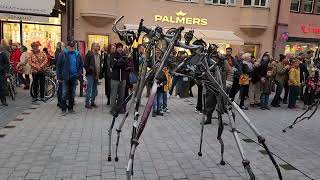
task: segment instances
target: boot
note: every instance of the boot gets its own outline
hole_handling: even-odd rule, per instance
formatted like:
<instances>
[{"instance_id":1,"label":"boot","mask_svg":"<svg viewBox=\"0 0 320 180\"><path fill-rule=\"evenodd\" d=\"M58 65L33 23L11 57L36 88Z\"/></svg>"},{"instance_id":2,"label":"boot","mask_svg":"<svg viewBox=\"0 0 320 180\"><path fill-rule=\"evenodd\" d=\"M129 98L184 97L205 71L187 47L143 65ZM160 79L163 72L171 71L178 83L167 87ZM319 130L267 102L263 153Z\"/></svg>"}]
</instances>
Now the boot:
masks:
<instances>
[{"instance_id":1,"label":"boot","mask_svg":"<svg viewBox=\"0 0 320 180\"><path fill-rule=\"evenodd\" d=\"M1 100L1 104L4 106L8 106L8 103L6 102L6 98L2 98Z\"/></svg>"}]
</instances>

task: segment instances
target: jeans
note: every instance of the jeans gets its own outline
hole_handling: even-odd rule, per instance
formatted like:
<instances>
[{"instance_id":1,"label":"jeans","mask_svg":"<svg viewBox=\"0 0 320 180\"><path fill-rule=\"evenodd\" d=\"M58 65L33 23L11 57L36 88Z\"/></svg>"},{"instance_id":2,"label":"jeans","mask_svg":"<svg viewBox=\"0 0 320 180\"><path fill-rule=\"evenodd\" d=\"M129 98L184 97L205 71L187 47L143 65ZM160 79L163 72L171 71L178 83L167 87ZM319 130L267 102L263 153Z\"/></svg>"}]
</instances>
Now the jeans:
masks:
<instances>
[{"instance_id":1,"label":"jeans","mask_svg":"<svg viewBox=\"0 0 320 180\"><path fill-rule=\"evenodd\" d=\"M61 105L62 103L62 90L63 92L62 87L63 83L62 82L58 82L58 87L57 94L58 104Z\"/></svg>"},{"instance_id":2,"label":"jeans","mask_svg":"<svg viewBox=\"0 0 320 180\"><path fill-rule=\"evenodd\" d=\"M158 90L157 91L156 96L155 96L153 104L153 111L155 112L162 111L163 109L163 95L164 93Z\"/></svg>"},{"instance_id":3,"label":"jeans","mask_svg":"<svg viewBox=\"0 0 320 180\"><path fill-rule=\"evenodd\" d=\"M249 89L249 85L241 85L240 88L240 100L241 98L240 103L240 107L243 107L244 106L244 102L247 92L248 94Z\"/></svg>"},{"instance_id":4,"label":"jeans","mask_svg":"<svg viewBox=\"0 0 320 180\"><path fill-rule=\"evenodd\" d=\"M295 86L291 85L289 87L289 102L288 107L291 108L295 108L296 106L296 101L299 94L299 86Z\"/></svg>"},{"instance_id":5,"label":"jeans","mask_svg":"<svg viewBox=\"0 0 320 180\"><path fill-rule=\"evenodd\" d=\"M40 86L40 98L44 98L45 90L45 77L44 73L34 73L32 74L33 78L33 86L34 98L37 98L39 93L39 84Z\"/></svg>"},{"instance_id":6,"label":"jeans","mask_svg":"<svg viewBox=\"0 0 320 180\"><path fill-rule=\"evenodd\" d=\"M67 80L64 80L62 83L62 108L61 106L62 111L66 111L67 107L69 110L73 110L74 100L75 95L76 91L77 83L78 83L77 79L71 79ZM68 98L68 105L66 104L67 100Z\"/></svg>"},{"instance_id":7,"label":"jeans","mask_svg":"<svg viewBox=\"0 0 320 180\"><path fill-rule=\"evenodd\" d=\"M87 106L95 103L95 99L98 93L97 87L98 83L98 80L93 78L95 77L91 75L89 75L85 78L87 78L87 82L86 97L85 103Z\"/></svg>"},{"instance_id":8,"label":"jeans","mask_svg":"<svg viewBox=\"0 0 320 180\"><path fill-rule=\"evenodd\" d=\"M111 95L110 99L111 107L111 111L115 111L117 106L122 102L123 102L125 94L126 82L125 80L121 81L115 80L111 80Z\"/></svg>"},{"instance_id":9,"label":"jeans","mask_svg":"<svg viewBox=\"0 0 320 180\"><path fill-rule=\"evenodd\" d=\"M261 94L260 99L261 103L261 107L263 108L267 108L269 103L269 95L267 94Z\"/></svg>"},{"instance_id":10,"label":"jeans","mask_svg":"<svg viewBox=\"0 0 320 180\"><path fill-rule=\"evenodd\" d=\"M167 92L163 92L163 96L162 94L163 98L163 109L166 109L167 107Z\"/></svg>"},{"instance_id":11,"label":"jeans","mask_svg":"<svg viewBox=\"0 0 320 180\"><path fill-rule=\"evenodd\" d=\"M182 89L183 77L181 76L173 76L173 80L171 88L170 86L169 94L172 95L174 87L177 85L177 95L182 96L183 92L182 94Z\"/></svg>"},{"instance_id":12,"label":"jeans","mask_svg":"<svg viewBox=\"0 0 320 180\"><path fill-rule=\"evenodd\" d=\"M277 86L276 87L276 91L275 95L271 104L274 105L280 105L280 96L283 90L283 86L284 88L283 84L282 84L277 81L275 82Z\"/></svg>"}]
</instances>

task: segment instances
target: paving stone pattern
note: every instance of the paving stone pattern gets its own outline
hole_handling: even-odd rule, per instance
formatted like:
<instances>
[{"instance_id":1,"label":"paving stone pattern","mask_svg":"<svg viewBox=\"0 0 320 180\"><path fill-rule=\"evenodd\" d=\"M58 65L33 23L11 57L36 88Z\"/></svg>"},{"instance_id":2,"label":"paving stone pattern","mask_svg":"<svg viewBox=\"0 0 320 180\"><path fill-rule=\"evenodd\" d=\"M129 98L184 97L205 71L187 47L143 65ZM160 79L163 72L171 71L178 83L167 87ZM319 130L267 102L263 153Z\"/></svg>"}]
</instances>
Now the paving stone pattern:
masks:
<instances>
[{"instance_id":1,"label":"paving stone pattern","mask_svg":"<svg viewBox=\"0 0 320 180\"><path fill-rule=\"evenodd\" d=\"M114 162L114 154L112 163L107 161L108 139L107 133L112 117L109 113L110 108L106 104L105 96L100 94L97 100L98 108L91 110L84 109L84 98L77 98L75 109L76 113L63 116L56 106L56 100L34 106L19 117L24 121L13 121L7 125L16 126L11 129L4 128L0 130L0 134L6 134L0 140L0 180L32 179L51 180L125 180L125 169L129 154L131 131L133 122L131 114L124 125L120 143L119 156L119 162ZM227 164L223 166L219 165L220 159L220 145L216 139L217 133L217 124L205 126L204 132L203 157L198 157L201 115L194 113L196 98L182 99L173 98L169 102L170 113L154 118L150 118L143 133L136 153L134 167L134 180L181 180L185 179L194 180L237 180L248 179L241 163L241 158L232 135L226 126L223 137L225 145L225 160ZM294 166L315 179L320 179L320 131L319 112L310 120L302 123L286 133L281 132L282 128L292 121L303 111L291 111L284 108L263 111L259 109L252 109L246 112L265 137L270 149L276 154L287 160ZM267 156L263 153L262 148L254 143L241 141L248 159L258 180L278 179L275 169ZM286 170L281 167L282 172L285 180L303 180L308 179L296 170ZM246 134L253 139L257 139L241 119L237 118L237 124L238 130ZM276 157L277 162L282 165L287 164ZM123 115L120 115L115 126L116 128ZM114 146L116 138L115 130L113 136ZM248 138L240 135L241 140ZM143 103L147 102L144 97Z\"/></svg>"}]
</instances>

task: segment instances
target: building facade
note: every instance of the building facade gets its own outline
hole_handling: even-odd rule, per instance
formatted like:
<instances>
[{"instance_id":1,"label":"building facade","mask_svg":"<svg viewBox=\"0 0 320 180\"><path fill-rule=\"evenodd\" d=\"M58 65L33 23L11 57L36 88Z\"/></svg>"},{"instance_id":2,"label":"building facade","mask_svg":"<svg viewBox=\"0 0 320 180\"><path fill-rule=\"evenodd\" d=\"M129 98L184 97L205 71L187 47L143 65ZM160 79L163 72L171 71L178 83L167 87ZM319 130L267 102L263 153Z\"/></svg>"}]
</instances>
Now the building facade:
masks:
<instances>
[{"instance_id":1,"label":"building facade","mask_svg":"<svg viewBox=\"0 0 320 180\"><path fill-rule=\"evenodd\" d=\"M121 23L121 27L129 29L133 29L137 28L141 18L144 18L144 24L150 26L160 26L166 28L183 26L187 29L193 29L196 36L205 40L205 41L218 44L223 54L226 47L232 47L236 53L241 50L249 52L258 57L265 51L272 52L274 43L273 40L277 15L278 6L279 0L141 0L137 1L127 0L91 0L76 0L74 6L74 39L88 42L89 47L92 42L99 42L101 45L110 43L114 43L119 41L118 37L111 30L114 20L121 15L126 16Z\"/></svg>"},{"instance_id":2,"label":"building facade","mask_svg":"<svg viewBox=\"0 0 320 180\"><path fill-rule=\"evenodd\" d=\"M61 41L62 27L61 28L60 1L54 0L2 0L0 3L0 37L5 40L19 43L24 45L31 49L30 44L35 41L39 41L42 45L42 47L47 47L51 53L54 53L56 43Z\"/></svg>"},{"instance_id":3,"label":"building facade","mask_svg":"<svg viewBox=\"0 0 320 180\"><path fill-rule=\"evenodd\" d=\"M316 0L282 0L280 7L280 13L279 18L277 24L277 36L275 40L275 57L282 53L287 54L297 54L301 52L305 52L309 50L313 50L319 54L318 50L320 43L320 1Z\"/></svg>"}]
</instances>

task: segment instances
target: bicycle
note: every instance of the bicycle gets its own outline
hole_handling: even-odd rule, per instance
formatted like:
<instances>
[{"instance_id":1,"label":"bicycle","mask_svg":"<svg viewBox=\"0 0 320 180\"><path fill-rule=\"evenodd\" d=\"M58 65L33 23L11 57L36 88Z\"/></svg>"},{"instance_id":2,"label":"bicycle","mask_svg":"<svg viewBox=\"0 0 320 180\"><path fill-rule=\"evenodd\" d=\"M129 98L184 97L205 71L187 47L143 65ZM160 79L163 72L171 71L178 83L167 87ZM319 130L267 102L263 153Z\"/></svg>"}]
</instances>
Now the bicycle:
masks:
<instances>
[{"instance_id":1,"label":"bicycle","mask_svg":"<svg viewBox=\"0 0 320 180\"><path fill-rule=\"evenodd\" d=\"M57 86L56 72L53 69L53 67L51 67L46 70L45 71L45 94L44 96L46 100L51 99L56 93L58 87ZM34 85L32 81L30 89L30 94L32 98L38 98L36 97L35 97L33 89Z\"/></svg>"},{"instance_id":2,"label":"bicycle","mask_svg":"<svg viewBox=\"0 0 320 180\"><path fill-rule=\"evenodd\" d=\"M13 101L14 99L15 101L15 94L17 94L16 88L15 85L14 81L15 82L13 74L12 66L10 64L9 73L6 74L6 78L8 90L9 95Z\"/></svg>"}]
</instances>

